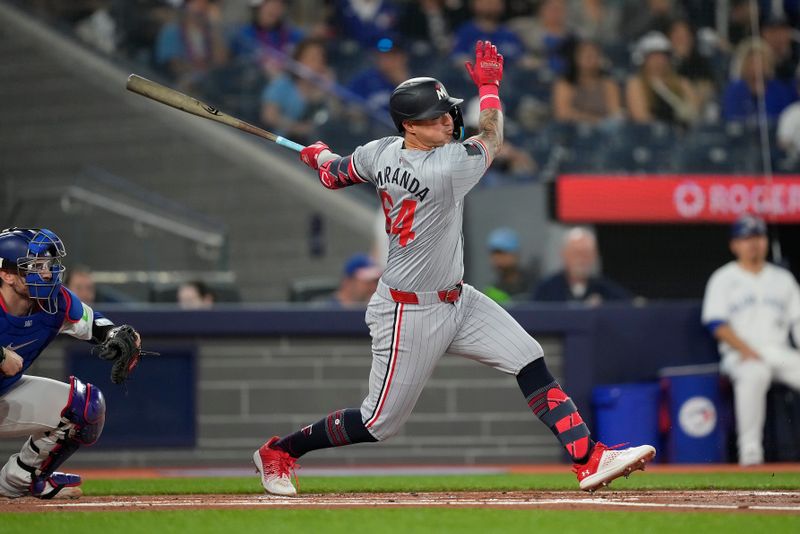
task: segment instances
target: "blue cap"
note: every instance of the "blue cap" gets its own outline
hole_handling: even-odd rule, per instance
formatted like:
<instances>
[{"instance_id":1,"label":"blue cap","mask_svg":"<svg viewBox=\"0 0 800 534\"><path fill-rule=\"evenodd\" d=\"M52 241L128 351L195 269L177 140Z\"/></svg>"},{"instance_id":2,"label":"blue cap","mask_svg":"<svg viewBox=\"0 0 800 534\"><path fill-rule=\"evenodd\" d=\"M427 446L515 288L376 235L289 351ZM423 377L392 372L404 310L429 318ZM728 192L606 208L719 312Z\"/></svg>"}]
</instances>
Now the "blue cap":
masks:
<instances>
[{"instance_id":1,"label":"blue cap","mask_svg":"<svg viewBox=\"0 0 800 534\"><path fill-rule=\"evenodd\" d=\"M755 236L762 236L767 234L767 228L764 220L754 215L747 214L740 217L731 225L731 239L743 238Z\"/></svg>"},{"instance_id":2,"label":"blue cap","mask_svg":"<svg viewBox=\"0 0 800 534\"><path fill-rule=\"evenodd\" d=\"M518 235L512 228L502 227L492 231L488 237L487 246L490 251L513 252L519 252L519 239Z\"/></svg>"},{"instance_id":3,"label":"blue cap","mask_svg":"<svg viewBox=\"0 0 800 534\"><path fill-rule=\"evenodd\" d=\"M393 52L399 52L403 53L407 52L409 47L407 42L399 35L395 34L389 34L382 36L375 41L374 47L377 51L382 53Z\"/></svg>"},{"instance_id":4,"label":"blue cap","mask_svg":"<svg viewBox=\"0 0 800 534\"><path fill-rule=\"evenodd\" d=\"M345 264L344 271L345 276L349 278L356 277L356 276L360 279L378 279L381 274L381 269L367 254L359 253L350 257Z\"/></svg>"}]
</instances>

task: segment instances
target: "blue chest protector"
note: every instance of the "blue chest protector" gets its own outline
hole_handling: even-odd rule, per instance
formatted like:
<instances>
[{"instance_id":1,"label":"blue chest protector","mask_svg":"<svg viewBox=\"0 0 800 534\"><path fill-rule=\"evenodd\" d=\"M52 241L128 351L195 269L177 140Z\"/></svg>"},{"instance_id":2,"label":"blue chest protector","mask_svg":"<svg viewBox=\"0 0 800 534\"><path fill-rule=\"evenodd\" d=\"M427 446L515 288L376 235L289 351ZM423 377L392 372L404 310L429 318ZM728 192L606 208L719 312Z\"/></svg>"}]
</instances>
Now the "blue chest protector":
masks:
<instances>
[{"instance_id":1,"label":"blue chest protector","mask_svg":"<svg viewBox=\"0 0 800 534\"><path fill-rule=\"evenodd\" d=\"M82 317L84 309L82 304L76 296L63 286L58 296L58 312L52 315L42 311L24 317L20 317L9 314L5 309L5 305L0 298L0 345L13 350L24 359L23 371L11 377L0 376L0 396L10 389L58 334L65 321L70 322L78 322Z\"/></svg>"}]
</instances>

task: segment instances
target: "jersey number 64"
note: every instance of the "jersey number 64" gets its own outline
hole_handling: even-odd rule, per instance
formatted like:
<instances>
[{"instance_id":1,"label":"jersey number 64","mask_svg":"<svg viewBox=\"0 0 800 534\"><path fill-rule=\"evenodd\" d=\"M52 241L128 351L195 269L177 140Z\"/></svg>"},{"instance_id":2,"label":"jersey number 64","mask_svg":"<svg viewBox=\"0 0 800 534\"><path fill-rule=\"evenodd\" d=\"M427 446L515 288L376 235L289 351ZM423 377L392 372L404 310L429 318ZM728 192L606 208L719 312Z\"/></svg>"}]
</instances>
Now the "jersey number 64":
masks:
<instances>
[{"instance_id":1,"label":"jersey number 64","mask_svg":"<svg viewBox=\"0 0 800 534\"><path fill-rule=\"evenodd\" d=\"M416 200L406 199L401 203L398 214L394 221L391 220L390 213L394 205L393 201L389 194L385 191L380 191L381 202L386 221L386 234L399 234L399 243L401 247L404 247L415 238L415 233L412 229L417 202Z\"/></svg>"}]
</instances>

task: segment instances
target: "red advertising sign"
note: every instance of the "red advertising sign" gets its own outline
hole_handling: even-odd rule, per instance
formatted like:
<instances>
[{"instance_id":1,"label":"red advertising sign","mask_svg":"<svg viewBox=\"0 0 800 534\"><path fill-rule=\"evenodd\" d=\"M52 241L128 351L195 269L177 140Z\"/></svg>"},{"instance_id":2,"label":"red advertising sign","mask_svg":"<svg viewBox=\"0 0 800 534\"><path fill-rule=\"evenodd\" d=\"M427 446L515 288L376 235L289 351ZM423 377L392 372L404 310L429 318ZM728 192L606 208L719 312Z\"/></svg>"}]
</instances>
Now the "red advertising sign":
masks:
<instances>
[{"instance_id":1,"label":"red advertising sign","mask_svg":"<svg viewBox=\"0 0 800 534\"><path fill-rule=\"evenodd\" d=\"M800 175L785 175L769 178L753 175L639 175L635 176L617 175L560 175L556 183L556 213L559 220L565 222L667 222L671 223L728 222L745 213L757 214L774 223L800 223Z\"/></svg>"}]
</instances>

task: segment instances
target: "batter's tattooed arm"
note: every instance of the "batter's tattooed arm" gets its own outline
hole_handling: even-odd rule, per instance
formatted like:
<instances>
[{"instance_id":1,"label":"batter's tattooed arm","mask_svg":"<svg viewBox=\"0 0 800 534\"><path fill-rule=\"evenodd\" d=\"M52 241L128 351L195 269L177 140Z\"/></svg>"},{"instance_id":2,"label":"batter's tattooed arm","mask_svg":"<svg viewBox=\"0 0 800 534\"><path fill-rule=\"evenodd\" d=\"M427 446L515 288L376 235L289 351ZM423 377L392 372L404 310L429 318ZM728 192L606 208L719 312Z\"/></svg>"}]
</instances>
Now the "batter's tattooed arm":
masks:
<instances>
[{"instance_id":1,"label":"batter's tattooed arm","mask_svg":"<svg viewBox=\"0 0 800 534\"><path fill-rule=\"evenodd\" d=\"M489 158L493 160L502 147L503 141L503 115L501 110L494 108L488 108L481 111L479 117L479 125L480 133L474 137L481 141L489 153Z\"/></svg>"}]
</instances>

